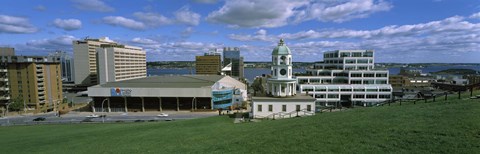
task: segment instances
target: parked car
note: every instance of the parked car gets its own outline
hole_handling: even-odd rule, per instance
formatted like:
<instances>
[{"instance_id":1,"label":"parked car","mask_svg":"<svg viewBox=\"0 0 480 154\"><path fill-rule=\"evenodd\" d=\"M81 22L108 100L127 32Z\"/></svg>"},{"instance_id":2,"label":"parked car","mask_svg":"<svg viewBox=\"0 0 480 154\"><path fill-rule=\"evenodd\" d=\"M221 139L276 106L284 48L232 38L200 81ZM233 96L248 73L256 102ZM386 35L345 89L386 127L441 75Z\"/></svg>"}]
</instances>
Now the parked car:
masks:
<instances>
[{"instance_id":1,"label":"parked car","mask_svg":"<svg viewBox=\"0 0 480 154\"><path fill-rule=\"evenodd\" d=\"M168 117L169 115L165 113L162 113L156 116L160 117Z\"/></svg>"},{"instance_id":2,"label":"parked car","mask_svg":"<svg viewBox=\"0 0 480 154\"><path fill-rule=\"evenodd\" d=\"M47 119L43 117L38 117L32 120L35 121L45 121Z\"/></svg>"},{"instance_id":3,"label":"parked car","mask_svg":"<svg viewBox=\"0 0 480 154\"><path fill-rule=\"evenodd\" d=\"M88 118L95 118L99 117L99 115L93 114L86 116Z\"/></svg>"}]
</instances>

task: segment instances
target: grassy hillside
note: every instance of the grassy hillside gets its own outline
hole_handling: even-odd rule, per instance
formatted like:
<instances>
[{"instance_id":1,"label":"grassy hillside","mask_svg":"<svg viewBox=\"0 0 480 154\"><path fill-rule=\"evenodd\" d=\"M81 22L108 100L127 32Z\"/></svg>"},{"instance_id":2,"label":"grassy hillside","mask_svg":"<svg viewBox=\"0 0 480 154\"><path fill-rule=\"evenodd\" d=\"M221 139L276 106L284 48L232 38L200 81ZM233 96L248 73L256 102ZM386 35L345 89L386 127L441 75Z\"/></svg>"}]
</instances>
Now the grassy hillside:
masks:
<instances>
[{"instance_id":1,"label":"grassy hillside","mask_svg":"<svg viewBox=\"0 0 480 154\"><path fill-rule=\"evenodd\" d=\"M341 112L325 113L310 117L267 121L256 123L233 124L233 119L223 116L201 119L170 122L150 123L56 125L0 127L2 153L139 153L177 153L181 152L202 153L281 153L323 153L327 152L342 153L398 153L478 153L480 149L480 100L457 100L453 98L447 102L439 101L432 103L405 103L401 106L397 105L367 108L357 108Z\"/></svg>"}]
</instances>

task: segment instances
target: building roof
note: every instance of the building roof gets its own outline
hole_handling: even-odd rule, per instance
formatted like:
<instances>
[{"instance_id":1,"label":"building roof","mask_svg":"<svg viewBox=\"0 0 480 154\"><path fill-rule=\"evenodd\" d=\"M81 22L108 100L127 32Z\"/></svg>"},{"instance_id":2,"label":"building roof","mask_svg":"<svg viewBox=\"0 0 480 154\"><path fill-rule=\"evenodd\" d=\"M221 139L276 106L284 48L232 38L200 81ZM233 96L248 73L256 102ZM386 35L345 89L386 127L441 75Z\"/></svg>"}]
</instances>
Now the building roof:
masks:
<instances>
[{"instance_id":1,"label":"building roof","mask_svg":"<svg viewBox=\"0 0 480 154\"><path fill-rule=\"evenodd\" d=\"M284 55L291 54L291 53L290 49L286 46L283 39L280 39L280 40L277 47L276 46L272 52L272 55Z\"/></svg>"},{"instance_id":2,"label":"building roof","mask_svg":"<svg viewBox=\"0 0 480 154\"><path fill-rule=\"evenodd\" d=\"M135 79L122 81L112 82L107 82L109 83L93 86L94 87L115 87L146 88L199 88L208 86L209 87L213 86L215 83L225 77L220 75L189 75L175 76L152 76L144 78Z\"/></svg>"}]
</instances>

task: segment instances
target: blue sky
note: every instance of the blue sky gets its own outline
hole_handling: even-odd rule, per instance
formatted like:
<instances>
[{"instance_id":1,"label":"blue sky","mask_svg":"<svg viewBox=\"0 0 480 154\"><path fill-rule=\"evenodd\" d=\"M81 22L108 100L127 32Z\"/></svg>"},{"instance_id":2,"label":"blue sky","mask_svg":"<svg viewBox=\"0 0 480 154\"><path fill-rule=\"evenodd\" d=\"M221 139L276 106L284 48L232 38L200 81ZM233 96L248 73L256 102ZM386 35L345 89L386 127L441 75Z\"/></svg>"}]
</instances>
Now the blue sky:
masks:
<instances>
[{"instance_id":1,"label":"blue sky","mask_svg":"<svg viewBox=\"0 0 480 154\"><path fill-rule=\"evenodd\" d=\"M0 3L0 46L15 47L18 55L45 55L58 49L72 53L72 40L78 40L86 37L95 38L106 36L115 41L130 45L143 47L147 52L147 61L193 61L195 55L200 55L212 48L239 47L246 61L269 61L271 52L280 38L284 38L287 44L293 51L294 61L322 61L322 52L340 49L372 49L376 51L376 62L416 63L421 62L465 63L480 63L480 1L476 0L313 0L177 0L138 0L132 1L104 0L5 0Z\"/></svg>"}]
</instances>

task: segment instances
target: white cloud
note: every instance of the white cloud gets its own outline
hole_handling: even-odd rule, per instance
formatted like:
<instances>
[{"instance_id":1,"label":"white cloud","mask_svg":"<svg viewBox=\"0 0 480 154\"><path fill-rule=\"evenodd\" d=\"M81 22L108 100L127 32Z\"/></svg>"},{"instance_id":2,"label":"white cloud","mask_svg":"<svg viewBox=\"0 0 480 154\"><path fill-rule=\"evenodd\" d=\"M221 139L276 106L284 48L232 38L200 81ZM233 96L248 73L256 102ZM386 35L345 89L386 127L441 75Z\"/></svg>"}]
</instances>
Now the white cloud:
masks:
<instances>
[{"instance_id":1,"label":"white cloud","mask_svg":"<svg viewBox=\"0 0 480 154\"><path fill-rule=\"evenodd\" d=\"M124 27L135 30L142 30L146 28L145 24L141 22L136 21L132 19L127 18L120 16L106 16L108 17L104 17L102 20L104 23L115 26L119 26Z\"/></svg>"},{"instance_id":2,"label":"white cloud","mask_svg":"<svg viewBox=\"0 0 480 154\"><path fill-rule=\"evenodd\" d=\"M76 19L58 19L58 18L54 20L53 23L55 27L63 29L68 31L80 29L82 26L82 22L80 20Z\"/></svg>"},{"instance_id":3,"label":"white cloud","mask_svg":"<svg viewBox=\"0 0 480 154\"><path fill-rule=\"evenodd\" d=\"M308 1L304 0L293 1L279 0L227 0L224 6L223 5L220 9L210 13L206 19L211 22L216 23L223 23L233 27L263 27L267 28L284 26L288 24L288 19L295 14L297 9L308 4Z\"/></svg>"},{"instance_id":4,"label":"white cloud","mask_svg":"<svg viewBox=\"0 0 480 154\"><path fill-rule=\"evenodd\" d=\"M132 15L135 17L146 25L150 26L151 27L155 27L163 25L167 25L172 23L171 19L169 19L166 17L160 14L151 12L136 12Z\"/></svg>"},{"instance_id":5,"label":"white cloud","mask_svg":"<svg viewBox=\"0 0 480 154\"><path fill-rule=\"evenodd\" d=\"M371 0L354 0L346 2L324 2L326 1L315 2L308 6L307 9L301 11L294 21L301 22L314 19L325 22L331 22L329 21L338 22L343 22L351 20L357 18L364 18L369 16L370 14L381 11L387 11L393 8L391 4L382 0L377 1Z\"/></svg>"},{"instance_id":6,"label":"white cloud","mask_svg":"<svg viewBox=\"0 0 480 154\"><path fill-rule=\"evenodd\" d=\"M343 22L358 18L364 18L376 12L387 11L393 8L391 4L382 0L364 0L342 1L317 1L299 0L295 1L279 0L227 0L224 6L208 15L206 19L211 22L226 24L232 27L265 28L279 27L293 23L299 23L310 20L318 20L324 22Z\"/></svg>"},{"instance_id":7,"label":"white cloud","mask_svg":"<svg viewBox=\"0 0 480 154\"><path fill-rule=\"evenodd\" d=\"M104 3L103 1L99 0L72 0L73 4L74 2L74 7L81 10L91 11L104 12L113 12L115 9L112 7Z\"/></svg>"},{"instance_id":8,"label":"white cloud","mask_svg":"<svg viewBox=\"0 0 480 154\"><path fill-rule=\"evenodd\" d=\"M174 13L175 17L175 20L179 23L188 25L193 26L195 26L199 24L201 15L190 11L188 7L182 7Z\"/></svg>"},{"instance_id":9,"label":"white cloud","mask_svg":"<svg viewBox=\"0 0 480 154\"><path fill-rule=\"evenodd\" d=\"M26 49L22 49L24 50L51 51L58 50L71 51L72 45L72 41L77 40L79 39L75 37L70 35L64 35L54 38L45 39L35 40L31 40L26 43Z\"/></svg>"},{"instance_id":10,"label":"white cloud","mask_svg":"<svg viewBox=\"0 0 480 154\"><path fill-rule=\"evenodd\" d=\"M214 4L218 2L218 0L193 0L194 2L199 3L210 4Z\"/></svg>"},{"instance_id":11,"label":"white cloud","mask_svg":"<svg viewBox=\"0 0 480 154\"><path fill-rule=\"evenodd\" d=\"M34 9L38 11L46 11L47 9L45 6L41 5L37 5Z\"/></svg>"},{"instance_id":12,"label":"white cloud","mask_svg":"<svg viewBox=\"0 0 480 154\"><path fill-rule=\"evenodd\" d=\"M161 42L153 39L136 37L129 42L133 45L139 46L143 48L147 51L148 57L147 55L147 60L151 61L168 60L177 60L190 61L195 58L195 55L201 55L210 49L223 47L225 45L218 43L207 43L201 42L181 41L177 41ZM168 54L170 56L164 56Z\"/></svg>"},{"instance_id":13,"label":"white cloud","mask_svg":"<svg viewBox=\"0 0 480 154\"><path fill-rule=\"evenodd\" d=\"M33 33L38 31L38 29L32 25L30 23L28 19L23 17L10 16L6 15L1 15L0 13L0 33Z\"/></svg>"},{"instance_id":14,"label":"white cloud","mask_svg":"<svg viewBox=\"0 0 480 154\"><path fill-rule=\"evenodd\" d=\"M472 14L469 18L478 19L480 19L480 12Z\"/></svg>"},{"instance_id":15,"label":"white cloud","mask_svg":"<svg viewBox=\"0 0 480 154\"><path fill-rule=\"evenodd\" d=\"M184 29L181 33L182 37L188 37L193 33L195 32L192 27L188 27Z\"/></svg>"},{"instance_id":16,"label":"white cloud","mask_svg":"<svg viewBox=\"0 0 480 154\"><path fill-rule=\"evenodd\" d=\"M175 24L182 24L190 26L197 26L200 22L200 14L195 13L190 11L188 7L183 7L174 12L175 18L170 18L166 17L158 13L152 12L137 12L133 13L133 17L136 19L132 19L121 16L108 16L103 18L104 23L116 26L120 26L135 30L141 30L153 28L156 28L160 26Z\"/></svg>"},{"instance_id":17,"label":"white cloud","mask_svg":"<svg viewBox=\"0 0 480 154\"><path fill-rule=\"evenodd\" d=\"M479 47L480 49L480 23L471 21L465 21L466 17L454 16L440 20L423 23L404 25L392 25L370 30L332 29L302 31L295 33L284 33L276 35L269 34L265 31L258 31L251 35L233 34L229 35L230 39L242 41L263 41L269 43L275 42L280 38L286 39L287 45L294 51L294 55L301 56L302 61L320 61L323 51L343 49L372 49L377 51L377 58L384 62L454 62L452 61L464 62L460 59L449 59L453 56L458 57L465 57L465 55L475 56L480 56ZM257 54L259 59L267 60L269 56L268 52ZM256 51L262 51L260 47L250 47L252 51L248 53ZM467 62L475 62L471 57ZM310 40L307 42L302 42L306 40ZM398 57L405 57L399 59Z\"/></svg>"},{"instance_id":18,"label":"white cloud","mask_svg":"<svg viewBox=\"0 0 480 154\"><path fill-rule=\"evenodd\" d=\"M259 29L255 34L256 35L246 35L230 34L229 37L230 39L240 41L265 41L269 42L278 41L278 37L270 35L267 35L267 31L263 29Z\"/></svg>"},{"instance_id":19,"label":"white cloud","mask_svg":"<svg viewBox=\"0 0 480 154\"><path fill-rule=\"evenodd\" d=\"M134 38L130 41L137 44L149 45L153 45L158 44L160 43L156 41L151 39L143 38L135 37L137 38Z\"/></svg>"}]
</instances>

